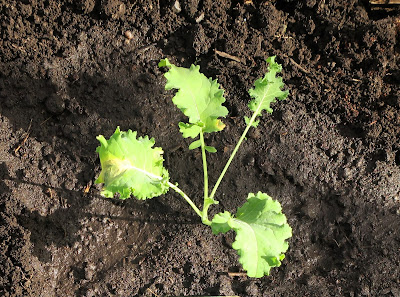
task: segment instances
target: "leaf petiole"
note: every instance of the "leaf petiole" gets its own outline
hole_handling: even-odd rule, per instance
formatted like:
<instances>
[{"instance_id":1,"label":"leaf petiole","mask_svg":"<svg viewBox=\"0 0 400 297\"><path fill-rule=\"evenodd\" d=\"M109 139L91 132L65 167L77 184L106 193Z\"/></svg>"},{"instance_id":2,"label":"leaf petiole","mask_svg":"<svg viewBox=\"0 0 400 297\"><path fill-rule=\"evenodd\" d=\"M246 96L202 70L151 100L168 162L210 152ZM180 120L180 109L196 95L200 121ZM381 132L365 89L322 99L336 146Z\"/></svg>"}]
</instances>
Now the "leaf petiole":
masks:
<instances>
[{"instance_id":1,"label":"leaf petiole","mask_svg":"<svg viewBox=\"0 0 400 297\"><path fill-rule=\"evenodd\" d=\"M223 178L231 163L239 148L241 144L245 138L248 132L259 112L259 108L258 110L254 112L245 129L241 136L225 166L220 175L211 193L210 198L213 199L216 192Z\"/></svg>"},{"instance_id":2,"label":"leaf petiole","mask_svg":"<svg viewBox=\"0 0 400 297\"><path fill-rule=\"evenodd\" d=\"M202 155L203 167L204 185L204 202L208 197L208 176L207 165L205 148L205 144L204 140L203 131L201 130L200 134L200 138Z\"/></svg>"},{"instance_id":3,"label":"leaf petiole","mask_svg":"<svg viewBox=\"0 0 400 297\"><path fill-rule=\"evenodd\" d=\"M167 182L168 186L174 190L183 197L198 215L202 218L203 218L203 212L199 210L192 200L190 199L188 195L181 190L178 186L168 181ZM129 169L133 169L143 173L144 174L145 174L151 178L156 179L160 181L164 180L163 179L162 177L156 175L149 172L133 166L131 165L130 165Z\"/></svg>"},{"instance_id":4,"label":"leaf petiole","mask_svg":"<svg viewBox=\"0 0 400 297\"><path fill-rule=\"evenodd\" d=\"M201 218L203 218L203 212L199 210L192 200L177 186L173 184L170 182L168 182L169 187L176 191L179 194L183 197L186 201Z\"/></svg>"},{"instance_id":5,"label":"leaf petiole","mask_svg":"<svg viewBox=\"0 0 400 297\"><path fill-rule=\"evenodd\" d=\"M206 146L204 140L203 130L202 129L200 133L200 137L202 156L203 165L204 185L204 196L203 203L202 218L202 222L207 225L211 225L211 221L208 218L208 208L213 204L218 204L218 201L216 201L208 196L208 172L207 168L206 151Z\"/></svg>"}]
</instances>

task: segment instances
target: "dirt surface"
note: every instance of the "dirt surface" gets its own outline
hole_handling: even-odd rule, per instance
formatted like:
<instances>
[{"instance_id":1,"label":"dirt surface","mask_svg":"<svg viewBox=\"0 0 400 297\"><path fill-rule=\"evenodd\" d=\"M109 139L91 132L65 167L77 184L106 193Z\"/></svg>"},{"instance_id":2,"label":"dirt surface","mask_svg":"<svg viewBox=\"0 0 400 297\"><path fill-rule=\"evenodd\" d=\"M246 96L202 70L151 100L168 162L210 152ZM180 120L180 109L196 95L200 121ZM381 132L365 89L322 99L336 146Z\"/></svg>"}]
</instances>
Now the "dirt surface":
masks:
<instances>
[{"instance_id":1,"label":"dirt surface","mask_svg":"<svg viewBox=\"0 0 400 297\"><path fill-rule=\"evenodd\" d=\"M179 8L174 1L72 0L0 1L1 38L0 43L0 296L179 296L202 295L278 296L400 296L400 11L394 7L372 9L367 1L343 0L212 1L206 0L180 1ZM273 269L270 276L257 279L245 277L232 247L233 234L213 236L210 229L203 225L183 200L171 191L167 195L146 201L105 199L99 195L100 187L93 182L100 172L95 135L110 136L117 125L153 136L165 152L165 164L171 176L200 205L203 196L201 154L186 150L189 142L181 137L176 124L184 118L171 102L172 92L164 90L165 78L156 63L167 56L176 65L187 66L196 62L207 76L217 78L225 90L226 105L230 111L224 132L208 136L207 141L218 149L218 153L209 156L209 172L213 184L244 128L243 116L247 115L248 89L267 70L264 58L277 54L277 61L283 65L283 77L290 92L289 100L274 105L274 113L263 118L258 129L251 131L219 189L220 205L212 209L212 213L225 209L233 211L244 202L249 192L264 191L281 202L294 234L282 267ZM232 55L234 59L223 57L220 52Z\"/></svg>"}]
</instances>

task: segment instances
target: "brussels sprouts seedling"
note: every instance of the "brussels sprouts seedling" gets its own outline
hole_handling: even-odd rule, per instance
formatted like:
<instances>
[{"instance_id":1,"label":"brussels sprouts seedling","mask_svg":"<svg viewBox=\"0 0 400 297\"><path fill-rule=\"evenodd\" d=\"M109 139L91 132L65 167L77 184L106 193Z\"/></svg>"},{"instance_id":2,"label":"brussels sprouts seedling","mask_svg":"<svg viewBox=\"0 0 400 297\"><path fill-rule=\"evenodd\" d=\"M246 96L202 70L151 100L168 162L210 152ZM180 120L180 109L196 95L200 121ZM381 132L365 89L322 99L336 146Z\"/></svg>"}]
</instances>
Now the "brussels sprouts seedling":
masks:
<instances>
[{"instance_id":1,"label":"brussels sprouts seedling","mask_svg":"<svg viewBox=\"0 0 400 297\"><path fill-rule=\"evenodd\" d=\"M228 114L227 108L222 105L225 101L222 90L217 82L199 72L200 67L193 65L189 68L178 67L172 64L166 59L160 60L159 67L166 67L170 70L164 74L167 80L165 89L178 89L172 101L188 118L187 123L179 123L179 128L184 138L191 138L195 140L189 145L189 149L201 149L204 177L204 189L203 206L200 210L188 195L181 190L175 183L170 182L168 171L163 166L163 149L154 146L155 140L146 136L139 138L136 131L120 131L119 126L108 140L102 135L97 137L101 144L97 149L100 159L102 170L96 182L104 184L102 195L106 197L113 197L117 192L122 200L132 195L139 199L147 199L162 195L171 188L183 197L201 219L202 223L211 227L213 234L225 233L232 229L237 233L232 247L239 253L239 261L250 277L261 277L269 274L272 267L280 266L288 247L287 239L291 237L292 232L279 202L262 192L248 194L247 201L235 214L225 211L217 214L210 220L208 216L208 210L211 205L218 204L215 194L228 168L250 128L257 126L263 111L272 113L271 103L285 99L289 92L282 90L283 86L282 78L276 75L282 70L282 66L275 62L275 57L271 57L266 60L269 65L267 73L256 81L249 93L252 99L248 106L253 113L251 118L245 117L246 127L212 190L209 194L206 154L216 152L215 148L205 144L204 133L211 133L223 130L225 126L221 119Z\"/></svg>"}]
</instances>

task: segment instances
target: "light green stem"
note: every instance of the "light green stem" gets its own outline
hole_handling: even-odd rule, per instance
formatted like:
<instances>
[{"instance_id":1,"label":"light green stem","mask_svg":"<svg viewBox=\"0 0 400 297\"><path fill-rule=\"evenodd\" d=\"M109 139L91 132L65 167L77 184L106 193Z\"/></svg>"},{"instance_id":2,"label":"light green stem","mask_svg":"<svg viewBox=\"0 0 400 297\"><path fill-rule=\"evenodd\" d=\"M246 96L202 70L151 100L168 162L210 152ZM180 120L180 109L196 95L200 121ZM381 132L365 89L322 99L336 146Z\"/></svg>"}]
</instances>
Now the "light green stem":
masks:
<instances>
[{"instance_id":1,"label":"light green stem","mask_svg":"<svg viewBox=\"0 0 400 297\"><path fill-rule=\"evenodd\" d=\"M246 128L240 138L231 155L226 164L217 181L213 189L209 198L213 199L216 192L225 174L231 163L241 144L245 138L247 134L248 131L252 125L259 112L259 111L260 106L254 113L249 122Z\"/></svg>"},{"instance_id":2,"label":"light green stem","mask_svg":"<svg viewBox=\"0 0 400 297\"><path fill-rule=\"evenodd\" d=\"M212 199L209 198L208 193L208 175L207 166L206 155L204 137L203 132L201 129L200 136L201 145L202 157L203 165L204 185L204 196L203 203L202 218L202 222L207 225L211 225L211 221L209 221L208 216L208 209L210 205L217 203L217 202Z\"/></svg>"},{"instance_id":3,"label":"light green stem","mask_svg":"<svg viewBox=\"0 0 400 297\"><path fill-rule=\"evenodd\" d=\"M202 155L203 166L204 184L204 202L208 197L208 176L207 165L205 148L205 144L204 140L203 131L201 131L200 134L201 147Z\"/></svg>"},{"instance_id":4,"label":"light green stem","mask_svg":"<svg viewBox=\"0 0 400 297\"><path fill-rule=\"evenodd\" d=\"M203 217L203 215L202 211L200 211L191 199L177 186L170 182L168 182L169 187L170 187L182 196L194 210L200 217Z\"/></svg>"},{"instance_id":5,"label":"light green stem","mask_svg":"<svg viewBox=\"0 0 400 297\"><path fill-rule=\"evenodd\" d=\"M203 212L199 210L192 200L176 185L168 181L167 183L169 186L171 188L181 195L201 218L203 218ZM129 167L130 169L134 169L140 172L145 174L150 177L161 181L163 178L157 175L151 173L145 170L130 165Z\"/></svg>"}]
</instances>

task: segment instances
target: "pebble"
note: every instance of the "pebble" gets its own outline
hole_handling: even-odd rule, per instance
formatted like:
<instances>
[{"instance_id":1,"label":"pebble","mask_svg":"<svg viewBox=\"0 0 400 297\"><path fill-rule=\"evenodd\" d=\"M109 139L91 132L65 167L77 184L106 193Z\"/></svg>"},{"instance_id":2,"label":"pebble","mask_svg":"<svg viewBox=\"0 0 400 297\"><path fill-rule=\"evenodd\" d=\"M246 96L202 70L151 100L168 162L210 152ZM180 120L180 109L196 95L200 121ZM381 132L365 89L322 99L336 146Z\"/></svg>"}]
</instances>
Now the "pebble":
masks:
<instances>
[{"instance_id":1,"label":"pebble","mask_svg":"<svg viewBox=\"0 0 400 297\"><path fill-rule=\"evenodd\" d=\"M200 23L204 18L205 17L204 13L201 13L200 16L197 17L195 21L197 22L195 23Z\"/></svg>"},{"instance_id":2,"label":"pebble","mask_svg":"<svg viewBox=\"0 0 400 297\"><path fill-rule=\"evenodd\" d=\"M133 33L132 32L128 30L128 31L125 32L124 35L128 40L130 40L134 38Z\"/></svg>"},{"instance_id":3,"label":"pebble","mask_svg":"<svg viewBox=\"0 0 400 297\"><path fill-rule=\"evenodd\" d=\"M172 10L176 13L180 13L182 9L181 8L180 4L178 0L176 0L173 5Z\"/></svg>"}]
</instances>

